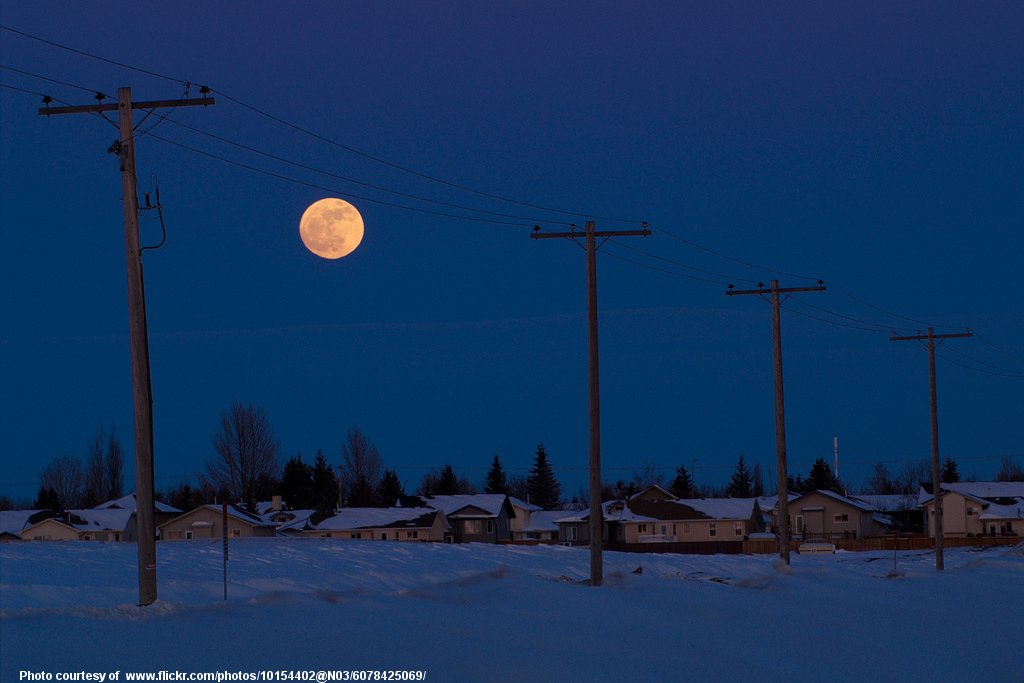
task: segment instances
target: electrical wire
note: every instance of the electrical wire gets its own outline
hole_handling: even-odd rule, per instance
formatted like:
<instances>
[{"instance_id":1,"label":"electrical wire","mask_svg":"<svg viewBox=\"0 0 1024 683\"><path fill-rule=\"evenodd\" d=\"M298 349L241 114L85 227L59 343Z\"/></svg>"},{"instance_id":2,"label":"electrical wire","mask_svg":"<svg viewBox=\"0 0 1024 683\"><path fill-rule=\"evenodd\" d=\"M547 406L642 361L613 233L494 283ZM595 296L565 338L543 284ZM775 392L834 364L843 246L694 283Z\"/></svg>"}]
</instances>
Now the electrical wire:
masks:
<instances>
[{"instance_id":1,"label":"electrical wire","mask_svg":"<svg viewBox=\"0 0 1024 683\"><path fill-rule=\"evenodd\" d=\"M151 133L148 137L213 159L268 176L296 184L337 194L342 196L372 203L415 212L466 221L488 223L524 227L535 227L530 223L482 218L453 214L415 207L364 196L341 190L301 180L263 169L183 144Z\"/></svg>"},{"instance_id":2,"label":"electrical wire","mask_svg":"<svg viewBox=\"0 0 1024 683\"><path fill-rule=\"evenodd\" d=\"M163 79L184 84L189 81L171 77L160 73L134 66L71 47L63 44L48 40L44 38L0 24L0 29L61 49L110 64Z\"/></svg>"},{"instance_id":3,"label":"electrical wire","mask_svg":"<svg viewBox=\"0 0 1024 683\"><path fill-rule=\"evenodd\" d=\"M1024 360L1017 356L1007 351L1003 348L993 343L977 332L972 330L974 336L981 340L982 342L1006 356L1020 363L1024 364Z\"/></svg>"},{"instance_id":4,"label":"electrical wire","mask_svg":"<svg viewBox=\"0 0 1024 683\"><path fill-rule=\"evenodd\" d=\"M267 158L299 168L371 189L377 190L405 198L434 204L452 208L505 218L511 218L534 223L550 223L564 225L570 224L543 218L532 217L486 210L399 191L382 186L362 181L330 171L292 160L224 137L181 122L172 120L172 124L221 142Z\"/></svg>"},{"instance_id":5,"label":"electrical wire","mask_svg":"<svg viewBox=\"0 0 1024 683\"><path fill-rule=\"evenodd\" d=\"M666 228L650 224L650 227L657 229L659 233L662 233L685 244L723 259L742 265L759 270L795 278L816 281L820 280L823 278L803 275L773 269L733 257L683 237L674 233Z\"/></svg>"},{"instance_id":6,"label":"electrical wire","mask_svg":"<svg viewBox=\"0 0 1024 683\"><path fill-rule=\"evenodd\" d=\"M101 90L87 87L54 78L45 76L24 70L0 64L0 68L9 71L57 84L102 96L108 98Z\"/></svg>"}]
</instances>

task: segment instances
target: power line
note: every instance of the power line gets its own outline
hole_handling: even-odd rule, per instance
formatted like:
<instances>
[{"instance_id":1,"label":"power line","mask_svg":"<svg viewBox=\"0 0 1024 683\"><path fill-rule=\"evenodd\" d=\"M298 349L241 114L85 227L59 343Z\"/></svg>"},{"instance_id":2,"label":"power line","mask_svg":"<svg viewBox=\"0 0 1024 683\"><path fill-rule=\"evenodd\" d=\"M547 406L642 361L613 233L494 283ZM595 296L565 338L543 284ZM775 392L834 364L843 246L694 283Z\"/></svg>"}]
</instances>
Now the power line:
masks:
<instances>
[{"instance_id":1,"label":"power line","mask_svg":"<svg viewBox=\"0 0 1024 683\"><path fill-rule=\"evenodd\" d=\"M81 50L28 33L13 28L5 25L0 25L0 30L4 30L51 46L117 66L152 76L175 82L184 84L189 82L187 80L179 79L107 58Z\"/></svg>"},{"instance_id":2,"label":"power line","mask_svg":"<svg viewBox=\"0 0 1024 683\"><path fill-rule=\"evenodd\" d=\"M50 82L83 91L96 94L98 98L101 94L105 100L106 96L101 90L87 87L50 77L45 76L6 65L0 64L0 68L9 71L17 73L34 78Z\"/></svg>"},{"instance_id":3,"label":"power line","mask_svg":"<svg viewBox=\"0 0 1024 683\"><path fill-rule=\"evenodd\" d=\"M524 227L533 227L531 223L481 218L448 213L410 206L373 198L301 180L263 169L180 143L151 133L148 137L192 152L255 172L292 183L337 194L354 199L414 212L461 220Z\"/></svg>"},{"instance_id":4,"label":"power line","mask_svg":"<svg viewBox=\"0 0 1024 683\"><path fill-rule=\"evenodd\" d=\"M299 168L347 182L409 199L431 203L452 208L505 218L512 218L533 223L553 223L563 225L568 225L568 223L546 219L487 210L435 199L391 189L387 187L370 183L336 173L300 162L242 143L221 136L178 121L170 120L172 124L200 134L232 146Z\"/></svg>"}]
</instances>

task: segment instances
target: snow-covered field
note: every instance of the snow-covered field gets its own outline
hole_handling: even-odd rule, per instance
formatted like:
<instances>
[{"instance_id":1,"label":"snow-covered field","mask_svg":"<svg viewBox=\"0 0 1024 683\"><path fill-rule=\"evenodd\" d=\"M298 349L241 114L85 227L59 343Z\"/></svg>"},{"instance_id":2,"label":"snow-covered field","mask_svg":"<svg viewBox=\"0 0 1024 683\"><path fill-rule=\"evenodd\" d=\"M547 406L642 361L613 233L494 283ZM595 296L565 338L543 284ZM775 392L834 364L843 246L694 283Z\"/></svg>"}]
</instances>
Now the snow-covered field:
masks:
<instances>
[{"instance_id":1,"label":"snow-covered field","mask_svg":"<svg viewBox=\"0 0 1024 683\"><path fill-rule=\"evenodd\" d=\"M947 550L945 573L936 573L931 552L900 553L893 576L893 553L844 553L794 558L788 569L771 556L694 556L605 553L605 587L593 588L580 584L590 571L586 549L275 539L232 541L227 602L223 600L221 543L167 542L158 545L160 601L148 608L138 608L134 544L33 542L0 544L0 681L17 681L21 670L60 672L104 671L425 670L432 681L929 681L1024 681L1024 546L983 551Z\"/></svg>"}]
</instances>

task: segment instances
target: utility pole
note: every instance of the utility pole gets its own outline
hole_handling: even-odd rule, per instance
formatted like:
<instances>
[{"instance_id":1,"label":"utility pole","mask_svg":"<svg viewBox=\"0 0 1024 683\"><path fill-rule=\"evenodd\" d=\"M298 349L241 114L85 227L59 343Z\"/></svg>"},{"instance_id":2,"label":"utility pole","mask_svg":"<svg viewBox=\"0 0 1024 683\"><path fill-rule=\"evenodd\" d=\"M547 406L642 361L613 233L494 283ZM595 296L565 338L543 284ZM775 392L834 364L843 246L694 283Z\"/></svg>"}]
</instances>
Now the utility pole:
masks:
<instances>
[{"instance_id":1,"label":"utility pole","mask_svg":"<svg viewBox=\"0 0 1024 683\"><path fill-rule=\"evenodd\" d=\"M136 481L136 513L140 607L151 604L157 600L154 488L152 398L145 302L138 222L138 204L132 111L136 109L149 110L215 104L214 98L204 97L199 98L142 102L132 102L130 87L123 87L118 90L118 104L102 104L103 93L97 93L98 104L92 105L39 108L38 113L47 116L64 114L118 112L119 138L109 150L118 154L122 181L131 362L134 417ZM205 87L201 89L205 96L208 91Z\"/></svg>"},{"instance_id":2,"label":"utility pole","mask_svg":"<svg viewBox=\"0 0 1024 683\"><path fill-rule=\"evenodd\" d=\"M928 327L926 335L897 336L894 331L891 337L891 341L927 341L929 362L930 402L931 424L933 504L934 513L935 553L936 571L942 571L944 567L943 546L943 509L941 497L941 483L938 438L937 387L936 383L935 354L936 340L940 341L950 338L972 337L972 332L948 334L934 334L933 327Z\"/></svg>"},{"instance_id":3,"label":"utility pole","mask_svg":"<svg viewBox=\"0 0 1024 683\"><path fill-rule=\"evenodd\" d=\"M787 565L790 563L790 530L788 510L788 481L784 405L780 294L825 291L824 283L819 279L817 287L805 287L780 288L777 280L772 280L769 288L765 288L763 283L758 283L758 288L751 290L737 290L730 284L726 292L727 296L742 295L770 295L772 307L773 353L775 406L777 487L779 518L779 542L780 556Z\"/></svg>"},{"instance_id":4,"label":"utility pole","mask_svg":"<svg viewBox=\"0 0 1024 683\"><path fill-rule=\"evenodd\" d=\"M602 555L603 520L601 500L600 448L600 420L597 295L596 251L611 237L646 236L651 234L645 223L642 230L628 230L596 231L595 221L587 221L584 235L587 267L588 345L589 429L589 533L591 586L600 586L603 580ZM535 227L531 239L567 238L576 241L581 235L574 230L561 233L541 233L539 227ZM598 237L604 238L600 246L595 242Z\"/></svg>"}]
</instances>

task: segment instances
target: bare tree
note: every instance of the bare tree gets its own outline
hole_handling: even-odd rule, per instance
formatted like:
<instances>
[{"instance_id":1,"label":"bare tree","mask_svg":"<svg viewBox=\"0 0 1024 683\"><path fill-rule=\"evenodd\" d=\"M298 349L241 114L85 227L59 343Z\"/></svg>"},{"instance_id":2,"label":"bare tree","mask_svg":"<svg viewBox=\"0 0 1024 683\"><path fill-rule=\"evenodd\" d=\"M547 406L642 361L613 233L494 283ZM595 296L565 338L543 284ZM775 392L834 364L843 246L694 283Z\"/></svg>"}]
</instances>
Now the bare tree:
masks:
<instances>
[{"instance_id":1,"label":"bare tree","mask_svg":"<svg viewBox=\"0 0 1024 683\"><path fill-rule=\"evenodd\" d=\"M352 426L349 431L346 441L342 446L343 464L343 482L346 504L351 507L376 506L378 503L376 493L383 471L383 463L377 447L365 436L357 426Z\"/></svg>"},{"instance_id":2,"label":"bare tree","mask_svg":"<svg viewBox=\"0 0 1024 683\"><path fill-rule=\"evenodd\" d=\"M931 481L931 466L928 460L906 462L896 477L896 482L899 489L899 493L908 494L916 494L920 488L922 483Z\"/></svg>"},{"instance_id":3,"label":"bare tree","mask_svg":"<svg viewBox=\"0 0 1024 683\"><path fill-rule=\"evenodd\" d=\"M277 470L277 456L279 445L264 409L236 402L222 413L217 427L211 437L214 453L206 462L206 477L213 486L226 492L232 501L241 501L251 510L255 510L258 495L263 484L275 478Z\"/></svg>"},{"instance_id":4,"label":"bare tree","mask_svg":"<svg viewBox=\"0 0 1024 683\"><path fill-rule=\"evenodd\" d=\"M106 433L101 423L98 428L89 447L86 457L83 494L82 499L82 507L91 508L105 501L104 497L106 492L105 479L106 443Z\"/></svg>"},{"instance_id":5,"label":"bare tree","mask_svg":"<svg viewBox=\"0 0 1024 683\"><path fill-rule=\"evenodd\" d=\"M112 427L107 442L107 449L105 463L105 500L111 500L121 498L124 494L123 468L124 464L124 454L116 432L116 428Z\"/></svg>"},{"instance_id":6,"label":"bare tree","mask_svg":"<svg viewBox=\"0 0 1024 683\"><path fill-rule=\"evenodd\" d=\"M1024 481L1024 469L1014 461L1011 456L1005 455L997 472L996 477L996 481Z\"/></svg>"},{"instance_id":7,"label":"bare tree","mask_svg":"<svg viewBox=\"0 0 1024 683\"><path fill-rule=\"evenodd\" d=\"M81 461L73 456L57 456L39 472L40 489L49 489L56 493L61 508L66 509L79 508L82 499L84 483L84 474Z\"/></svg>"}]
</instances>

